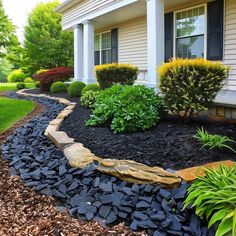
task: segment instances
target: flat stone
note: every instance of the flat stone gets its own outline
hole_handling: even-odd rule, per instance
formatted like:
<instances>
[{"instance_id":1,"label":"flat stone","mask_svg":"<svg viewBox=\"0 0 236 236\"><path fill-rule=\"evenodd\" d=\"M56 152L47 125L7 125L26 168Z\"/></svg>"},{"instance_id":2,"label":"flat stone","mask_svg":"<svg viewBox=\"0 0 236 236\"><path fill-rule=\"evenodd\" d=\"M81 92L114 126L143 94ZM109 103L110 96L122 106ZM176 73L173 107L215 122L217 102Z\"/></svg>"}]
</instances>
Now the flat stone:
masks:
<instances>
[{"instance_id":1,"label":"flat stone","mask_svg":"<svg viewBox=\"0 0 236 236\"><path fill-rule=\"evenodd\" d=\"M145 201L141 201L136 204L136 209L146 209L150 207L150 204Z\"/></svg>"},{"instance_id":2,"label":"flat stone","mask_svg":"<svg viewBox=\"0 0 236 236\"><path fill-rule=\"evenodd\" d=\"M110 174L116 177L129 182L140 184L158 184L162 186L175 187L177 187L181 181L181 179L176 175L163 170L162 168L156 167L150 167L146 165L129 160L104 159L104 160L100 159L99 164L97 168L100 171L104 173Z\"/></svg>"},{"instance_id":3,"label":"flat stone","mask_svg":"<svg viewBox=\"0 0 236 236\"><path fill-rule=\"evenodd\" d=\"M159 193L162 197L166 199L170 199L171 195L172 194L168 191L164 189L160 189Z\"/></svg>"},{"instance_id":4,"label":"flat stone","mask_svg":"<svg viewBox=\"0 0 236 236\"><path fill-rule=\"evenodd\" d=\"M222 161L210 163L206 164L206 165L189 168L177 171L176 174L185 181L187 182L191 182L195 180L197 177L198 176L205 176L206 167L207 168L218 168L222 165L226 166L231 167L236 165L236 162L235 162L228 160L226 161Z\"/></svg>"},{"instance_id":5,"label":"flat stone","mask_svg":"<svg viewBox=\"0 0 236 236\"><path fill-rule=\"evenodd\" d=\"M113 211L111 211L107 217L106 219L106 223L108 224L112 224L113 223L117 220L117 216L115 215Z\"/></svg>"},{"instance_id":6,"label":"flat stone","mask_svg":"<svg viewBox=\"0 0 236 236\"><path fill-rule=\"evenodd\" d=\"M99 213L98 213L100 217L104 218L105 219L106 219L110 212L112 207L108 206L102 205L99 210Z\"/></svg>"},{"instance_id":7,"label":"flat stone","mask_svg":"<svg viewBox=\"0 0 236 236\"><path fill-rule=\"evenodd\" d=\"M88 149L86 148L82 145L83 144L77 143L69 147L66 147L64 150L64 154L68 160L72 168L79 168L83 169L84 168L95 161L97 161L101 159L97 157Z\"/></svg>"},{"instance_id":8,"label":"flat stone","mask_svg":"<svg viewBox=\"0 0 236 236\"><path fill-rule=\"evenodd\" d=\"M74 140L73 138L69 138L65 132L59 131L55 131L57 132L50 132L48 133L48 137L55 146L56 146L61 150L62 150L66 147L65 146L74 144Z\"/></svg>"}]
</instances>

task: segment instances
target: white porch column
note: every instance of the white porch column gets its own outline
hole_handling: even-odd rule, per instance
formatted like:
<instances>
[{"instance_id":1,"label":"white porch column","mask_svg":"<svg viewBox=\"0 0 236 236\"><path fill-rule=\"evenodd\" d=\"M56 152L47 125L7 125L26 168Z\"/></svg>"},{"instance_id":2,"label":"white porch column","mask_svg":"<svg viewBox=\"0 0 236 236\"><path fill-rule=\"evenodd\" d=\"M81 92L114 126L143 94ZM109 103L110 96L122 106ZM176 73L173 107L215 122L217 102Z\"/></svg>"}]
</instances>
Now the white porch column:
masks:
<instances>
[{"instance_id":1,"label":"white porch column","mask_svg":"<svg viewBox=\"0 0 236 236\"><path fill-rule=\"evenodd\" d=\"M90 21L86 21L82 24L84 25L84 75L83 82L87 83L93 83L95 82L94 69L94 27L92 22Z\"/></svg>"},{"instance_id":2,"label":"white porch column","mask_svg":"<svg viewBox=\"0 0 236 236\"><path fill-rule=\"evenodd\" d=\"M83 62L84 58L83 57L83 25L79 24L81 25L76 25L74 28L74 80L77 81L82 81L84 75L83 71L84 67Z\"/></svg>"},{"instance_id":3,"label":"white porch column","mask_svg":"<svg viewBox=\"0 0 236 236\"><path fill-rule=\"evenodd\" d=\"M164 0L147 0L147 29L148 51L148 79L147 86L152 87L154 87L158 92L157 84L158 86L158 77L157 73L156 68L164 62Z\"/></svg>"}]
</instances>

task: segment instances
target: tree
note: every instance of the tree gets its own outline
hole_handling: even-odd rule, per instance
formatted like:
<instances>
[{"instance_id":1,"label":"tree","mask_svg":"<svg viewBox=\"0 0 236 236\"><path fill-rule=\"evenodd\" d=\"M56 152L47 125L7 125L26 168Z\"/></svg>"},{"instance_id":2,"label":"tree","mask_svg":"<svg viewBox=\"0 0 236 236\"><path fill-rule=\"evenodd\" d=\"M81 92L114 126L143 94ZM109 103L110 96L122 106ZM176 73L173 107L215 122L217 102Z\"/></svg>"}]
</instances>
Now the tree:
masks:
<instances>
[{"instance_id":1,"label":"tree","mask_svg":"<svg viewBox=\"0 0 236 236\"><path fill-rule=\"evenodd\" d=\"M6 14L4 10L2 0L0 0L0 58L3 58L9 52L15 49L15 47L19 46L19 42L17 37L16 34L16 28Z\"/></svg>"},{"instance_id":2,"label":"tree","mask_svg":"<svg viewBox=\"0 0 236 236\"><path fill-rule=\"evenodd\" d=\"M5 57L4 59L0 59L0 83L3 82L7 82L7 75L11 72L12 66L12 65Z\"/></svg>"},{"instance_id":3,"label":"tree","mask_svg":"<svg viewBox=\"0 0 236 236\"><path fill-rule=\"evenodd\" d=\"M24 44L25 50L24 61L30 68L30 72L32 73L41 68L47 69L64 66L64 67L73 66L73 34L70 32L66 32L62 31L61 22L61 15L54 12L54 10L59 4L58 0L54 0L53 2L45 3L41 3L36 6L31 13L28 18L28 23L25 29L25 39Z\"/></svg>"}]
</instances>

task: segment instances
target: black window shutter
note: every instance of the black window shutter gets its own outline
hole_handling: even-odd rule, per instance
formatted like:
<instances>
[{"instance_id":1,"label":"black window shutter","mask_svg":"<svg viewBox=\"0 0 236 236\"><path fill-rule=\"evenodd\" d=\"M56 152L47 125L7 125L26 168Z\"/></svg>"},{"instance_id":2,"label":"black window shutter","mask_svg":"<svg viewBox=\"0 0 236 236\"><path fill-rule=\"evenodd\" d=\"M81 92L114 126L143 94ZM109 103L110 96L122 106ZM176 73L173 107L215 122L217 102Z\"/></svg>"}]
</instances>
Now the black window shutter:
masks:
<instances>
[{"instance_id":1,"label":"black window shutter","mask_svg":"<svg viewBox=\"0 0 236 236\"><path fill-rule=\"evenodd\" d=\"M173 56L173 12L165 14L165 62L168 62Z\"/></svg>"},{"instance_id":2,"label":"black window shutter","mask_svg":"<svg viewBox=\"0 0 236 236\"><path fill-rule=\"evenodd\" d=\"M112 29L111 32L111 62L116 63L118 62L118 29L116 28L117 29Z\"/></svg>"},{"instance_id":3,"label":"black window shutter","mask_svg":"<svg viewBox=\"0 0 236 236\"><path fill-rule=\"evenodd\" d=\"M224 0L218 0L208 3L208 10L207 23L208 21L207 28L207 59L210 60L223 60L223 38L224 10Z\"/></svg>"}]
</instances>

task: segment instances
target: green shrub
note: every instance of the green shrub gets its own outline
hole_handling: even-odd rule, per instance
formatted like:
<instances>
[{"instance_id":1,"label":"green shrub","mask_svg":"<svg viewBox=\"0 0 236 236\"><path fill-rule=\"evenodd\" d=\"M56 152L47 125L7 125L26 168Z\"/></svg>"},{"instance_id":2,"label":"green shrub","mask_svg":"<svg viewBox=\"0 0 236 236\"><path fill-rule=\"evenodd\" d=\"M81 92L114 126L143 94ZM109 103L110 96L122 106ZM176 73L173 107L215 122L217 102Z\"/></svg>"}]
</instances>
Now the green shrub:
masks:
<instances>
[{"instance_id":1,"label":"green shrub","mask_svg":"<svg viewBox=\"0 0 236 236\"><path fill-rule=\"evenodd\" d=\"M194 207L197 215L198 215L202 218L206 218L209 222L209 228L213 225L217 226L217 230L215 236L225 236L229 235L236 236L236 166L230 168L222 166L218 169L210 169L206 171L206 177L198 177L196 181L192 183L192 184L188 190L188 196L185 201L184 208L189 206L193 208Z\"/></svg>"},{"instance_id":2,"label":"green shrub","mask_svg":"<svg viewBox=\"0 0 236 236\"><path fill-rule=\"evenodd\" d=\"M100 65L95 67L95 71L98 83L102 89L104 89L116 84L127 85L133 85L138 75L138 68L135 66L128 64L116 64L112 63L114 64L108 64Z\"/></svg>"},{"instance_id":3,"label":"green shrub","mask_svg":"<svg viewBox=\"0 0 236 236\"><path fill-rule=\"evenodd\" d=\"M82 91L82 94L86 92L87 91L100 91L101 89L99 85L95 84L89 84L85 86Z\"/></svg>"},{"instance_id":4,"label":"green shrub","mask_svg":"<svg viewBox=\"0 0 236 236\"><path fill-rule=\"evenodd\" d=\"M25 77L24 83L34 83L34 80L32 78L28 77L26 79Z\"/></svg>"},{"instance_id":5,"label":"green shrub","mask_svg":"<svg viewBox=\"0 0 236 236\"><path fill-rule=\"evenodd\" d=\"M63 83L65 82L57 81L59 82L55 82L51 85L50 90L50 92L55 93L62 93L67 92L67 86Z\"/></svg>"},{"instance_id":6,"label":"green shrub","mask_svg":"<svg viewBox=\"0 0 236 236\"><path fill-rule=\"evenodd\" d=\"M131 132L144 130L149 128L155 125L158 121L160 117L160 111L162 104L161 99L156 95L154 90L150 88L143 86L126 86L116 85L112 87L100 92L100 94L97 98L95 105L95 108L91 117L86 124L91 126L100 125L110 124L111 128L114 132Z\"/></svg>"},{"instance_id":7,"label":"green shrub","mask_svg":"<svg viewBox=\"0 0 236 236\"><path fill-rule=\"evenodd\" d=\"M230 138L226 136L216 135L216 134L214 135L210 134L202 128L197 130L197 134L193 136L195 138L200 142L203 144L202 148L206 147L210 149L217 148L221 149L224 148L230 149L232 151L236 153L236 151L227 144L227 143L231 143L234 142L235 144L235 141Z\"/></svg>"},{"instance_id":8,"label":"green shrub","mask_svg":"<svg viewBox=\"0 0 236 236\"><path fill-rule=\"evenodd\" d=\"M7 78L8 82L13 83L20 82L24 82L25 78L29 77L20 69L16 69L18 70L14 70L11 72L10 73Z\"/></svg>"},{"instance_id":9,"label":"green shrub","mask_svg":"<svg viewBox=\"0 0 236 236\"><path fill-rule=\"evenodd\" d=\"M17 89L20 90L27 88L26 87L25 83L23 82L18 82L16 86Z\"/></svg>"},{"instance_id":10,"label":"green shrub","mask_svg":"<svg viewBox=\"0 0 236 236\"><path fill-rule=\"evenodd\" d=\"M68 93L69 97L80 97L82 93L83 88L87 85L86 84L80 81L75 81L77 82L73 82L68 88Z\"/></svg>"},{"instance_id":11,"label":"green shrub","mask_svg":"<svg viewBox=\"0 0 236 236\"><path fill-rule=\"evenodd\" d=\"M35 82L35 87L38 88L40 88L40 82L38 81Z\"/></svg>"},{"instance_id":12,"label":"green shrub","mask_svg":"<svg viewBox=\"0 0 236 236\"><path fill-rule=\"evenodd\" d=\"M191 117L192 114L197 113L203 110L207 110L209 106L214 100L218 91L223 87L224 81L228 75L229 68L223 65L222 63L209 61L202 59L177 59L165 64L159 68L160 82L160 89L164 97L164 101L169 110L175 115L179 115L182 119L186 120Z\"/></svg>"},{"instance_id":13,"label":"green shrub","mask_svg":"<svg viewBox=\"0 0 236 236\"><path fill-rule=\"evenodd\" d=\"M90 90L88 91L84 91L86 92L82 93L82 95L80 99L81 103L81 105L87 108L93 108L95 104L97 98L100 93L99 91L94 91Z\"/></svg>"}]
</instances>

